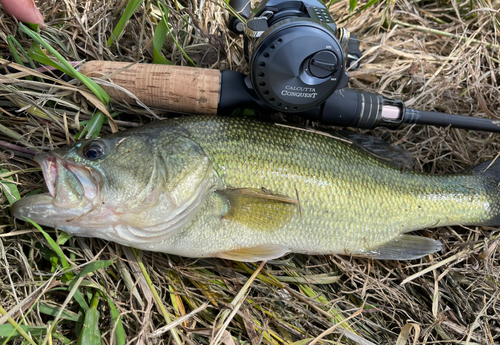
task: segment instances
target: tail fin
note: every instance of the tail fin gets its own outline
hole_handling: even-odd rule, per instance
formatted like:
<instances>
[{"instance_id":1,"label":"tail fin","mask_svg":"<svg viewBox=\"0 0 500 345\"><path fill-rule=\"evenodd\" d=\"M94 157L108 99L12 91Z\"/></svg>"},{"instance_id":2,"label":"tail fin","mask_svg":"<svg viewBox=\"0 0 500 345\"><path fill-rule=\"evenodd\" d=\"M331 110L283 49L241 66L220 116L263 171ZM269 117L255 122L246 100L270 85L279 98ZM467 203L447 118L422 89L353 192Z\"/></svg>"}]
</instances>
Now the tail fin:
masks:
<instances>
[{"instance_id":1,"label":"tail fin","mask_svg":"<svg viewBox=\"0 0 500 345\"><path fill-rule=\"evenodd\" d=\"M490 203L489 210L491 217L488 221L485 222L481 225L496 226L500 225L500 155L498 155L493 159L482 163L473 168L471 172L483 181L485 190L489 197Z\"/></svg>"}]
</instances>

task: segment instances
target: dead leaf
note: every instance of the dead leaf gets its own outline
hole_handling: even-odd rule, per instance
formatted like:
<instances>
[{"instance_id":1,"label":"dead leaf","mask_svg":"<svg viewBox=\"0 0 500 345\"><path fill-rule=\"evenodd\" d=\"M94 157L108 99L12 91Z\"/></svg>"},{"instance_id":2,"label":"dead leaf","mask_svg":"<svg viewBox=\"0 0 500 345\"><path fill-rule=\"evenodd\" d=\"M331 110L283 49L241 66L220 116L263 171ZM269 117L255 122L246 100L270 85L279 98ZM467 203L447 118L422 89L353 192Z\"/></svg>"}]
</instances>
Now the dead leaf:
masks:
<instances>
[{"instance_id":1,"label":"dead leaf","mask_svg":"<svg viewBox=\"0 0 500 345\"><path fill-rule=\"evenodd\" d=\"M420 326L417 324L411 323L407 323L401 330L401 331L396 342L396 345L402 345L406 344L408 339L409 339L412 328L416 329L415 330L415 333L413 341L413 345L417 343L420 333Z\"/></svg>"},{"instance_id":2,"label":"dead leaf","mask_svg":"<svg viewBox=\"0 0 500 345\"><path fill-rule=\"evenodd\" d=\"M238 313L243 320L246 329L252 344L253 345L258 345L260 344L258 335L254 328L254 324L251 319L251 315L248 309L245 309Z\"/></svg>"},{"instance_id":3,"label":"dead leaf","mask_svg":"<svg viewBox=\"0 0 500 345\"><path fill-rule=\"evenodd\" d=\"M118 132L118 128L114 120L111 116L106 107L99 99L98 97L91 93L83 90L78 90L81 94L108 117L109 122L112 132L114 133Z\"/></svg>"},{"instance_id":4,"label":"dead leaf","mask_svg":"<svg viewBox=\"0 0 500 345\"><path fill-rule=\"evenodd\" d=\"M202 329L192 329L184 328L187 332L203 336L205 336L211 339L214 336L218 333L219 329L206 328ZM220 340L222 344L227 345L236 345L229 331L225 330Z\"/></svg>"},{"instance_id":5,"label":"dead leaf","mask_svg":"<svg viewBox=\"0 0 500 345\"><path fill-rule=\"evenodd\" d=\"M480 109L486 114L490 117L495 117L491 111L489 110L486 102L484 98L480 89L476 87L476 98L478 102Z\"/></svg>"}]
</instances>

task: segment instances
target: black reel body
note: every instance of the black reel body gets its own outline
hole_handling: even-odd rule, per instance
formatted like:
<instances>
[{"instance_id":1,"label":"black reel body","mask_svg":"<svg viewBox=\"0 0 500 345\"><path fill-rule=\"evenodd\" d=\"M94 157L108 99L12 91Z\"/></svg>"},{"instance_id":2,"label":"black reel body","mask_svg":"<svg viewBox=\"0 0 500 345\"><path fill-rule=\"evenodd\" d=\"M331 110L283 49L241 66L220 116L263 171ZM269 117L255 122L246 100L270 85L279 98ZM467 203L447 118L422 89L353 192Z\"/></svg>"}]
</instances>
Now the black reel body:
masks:
<instances>
[{"instance_id":1,"label":"black reel body","mask_svg":"<svg viewBox=\"0 0 500 345\"><path fill-rule=\"evenodd\" d=\"M302 112L319 106L336 90L346 86L349 78L345 70L345 65L348 37L347 30L337 30L335 23L325 7L318 1L312 0L304 1L270 0L254 10L245 28L245 48L250 66L250 78L253 89L261 100L270 107L278 111L293 112Z\"/></svg>"}]
</instances>

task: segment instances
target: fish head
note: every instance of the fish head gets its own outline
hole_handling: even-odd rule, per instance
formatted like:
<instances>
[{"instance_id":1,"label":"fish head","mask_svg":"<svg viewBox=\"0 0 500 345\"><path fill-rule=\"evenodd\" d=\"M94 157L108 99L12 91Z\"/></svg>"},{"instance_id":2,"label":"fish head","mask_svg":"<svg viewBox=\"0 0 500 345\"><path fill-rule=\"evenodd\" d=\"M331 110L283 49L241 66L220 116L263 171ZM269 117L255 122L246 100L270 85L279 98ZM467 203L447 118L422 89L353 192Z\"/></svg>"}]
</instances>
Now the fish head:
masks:
<instances>
[{"instance_id":1,"label":"fish head","mask_svg":"<svg viewBox=\"0 0 500 345\"><path fill-rule=\"evenodd\" d=\"M192 218L203 201L211 185L212 168L209 160L201 148L194 142L180 134L166 131L158 135L141 131L113 135L109 137L81 141L73 145L35 156L35 160L40 164L49 193L28 196L13 204L13 215L19 219L28 218L39 224L58 228L79 236L98 237L129 245L146 241L156 241L171 236Z\"/></svg>"}]
</instances>

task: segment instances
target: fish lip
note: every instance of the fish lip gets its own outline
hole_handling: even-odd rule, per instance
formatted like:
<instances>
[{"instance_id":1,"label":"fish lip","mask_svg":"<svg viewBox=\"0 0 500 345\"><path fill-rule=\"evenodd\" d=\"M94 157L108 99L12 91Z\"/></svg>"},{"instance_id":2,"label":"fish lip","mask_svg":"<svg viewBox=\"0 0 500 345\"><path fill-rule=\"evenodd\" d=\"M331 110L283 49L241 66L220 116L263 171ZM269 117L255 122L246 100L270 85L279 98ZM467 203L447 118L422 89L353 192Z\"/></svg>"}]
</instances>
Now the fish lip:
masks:
<instances>
[{"instance_id":1,"label":"fish lip","mask_svg":"<svg viewBox=\"0 0 500 345\"><path fill-rule=\"evenodd\" d=\"M56 181L57 176L57 172L56 157L52 155L44 153L39 154L35 155L34 159L40 166L49 192L52 197L55 198L56 188L55 188L57 180Z\"/></svg>"},{"instance_id":2,"label":"fish lip","mask_svg":"<svg viewBox=\"0 0 500 345\"><path fill-rule=\"evenodd\" d=\"M24 220L19 211L24 208L29 207L34 207L42 205L47 205L52 204L53 199L50 194L46 193L37 194L22 198L14 203L11 208L11 212L14 217L18 219Z\"/></svg>"},{"instance_id":3,"label":"fish lip","mask_svg":"<svg viewBox=\"0 0 500 345\"><path fill-rule=\"evenodd\" d=\"M22 198L13 204L11 210L11 214L17 219L25 221L29 213L29 210L39 206L48 205L52 205L53 198L50 194L46 193L42 193L40 194L33 195L26 197Z\"/></svg>"},{"instance_id":4,"label":"fish lip","mask_svg":"<svg viewBox=\"0 0 500 345\"><path fill-rule=\"evenodd\" d=\"M50 195L55 199L57 191L58 167L58 162L63 167L75 175L83 186L86 194L84 196L87 200L92 202L96 197L101 189L103 180L100 174L93 169L72 164L49 153L43 153L35 155L34 159L40 166Z\"/></svg>"}]
</instances>

